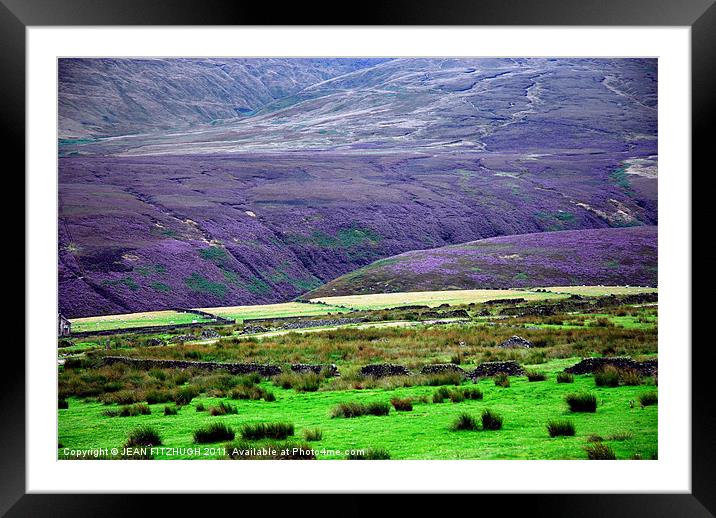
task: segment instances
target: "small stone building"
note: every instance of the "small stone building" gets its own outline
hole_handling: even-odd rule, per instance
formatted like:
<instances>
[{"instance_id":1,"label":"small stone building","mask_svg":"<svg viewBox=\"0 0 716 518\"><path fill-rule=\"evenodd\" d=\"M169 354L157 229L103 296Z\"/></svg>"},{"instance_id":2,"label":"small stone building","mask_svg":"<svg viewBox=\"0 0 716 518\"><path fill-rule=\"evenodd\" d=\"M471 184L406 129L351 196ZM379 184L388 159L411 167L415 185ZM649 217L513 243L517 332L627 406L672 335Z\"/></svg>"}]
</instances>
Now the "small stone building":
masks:
<instances>
[{"instance_id":1,"label":"small stone building","mask_svg":"<svg viewBox=\"0 0 716 518\"><path fill-rule=\"evenodd\" d=\"M63 337L70 336L71 332L71 322L65 317L60 313L58 313L58 336Z\"/></svg>"}]
</instances>

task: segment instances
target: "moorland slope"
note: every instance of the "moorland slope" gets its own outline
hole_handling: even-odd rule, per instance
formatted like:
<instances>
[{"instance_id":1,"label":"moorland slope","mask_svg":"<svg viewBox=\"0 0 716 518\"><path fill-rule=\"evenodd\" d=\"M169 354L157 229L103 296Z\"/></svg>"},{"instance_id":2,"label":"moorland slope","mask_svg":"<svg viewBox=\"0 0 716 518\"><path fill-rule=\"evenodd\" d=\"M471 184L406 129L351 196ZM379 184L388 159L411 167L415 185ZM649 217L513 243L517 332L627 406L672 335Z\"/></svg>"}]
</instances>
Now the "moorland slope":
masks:
<instances>
[{"instance_id":1,"label":"moorland slope","mask_svg":"<svg viewBox=\"0 0 716 518\"><path fill-rule=\"evenodd\" d=\"M223 70L214 62L82 63L80 72L60 74L60 134L74 138L60 140L59 179L59 268L60 310L70 317L182 307L209 307L286 301L376 260L412 250L440 247L502 235L657 224L656 181L656 60L397 59L373 63L364 61L300 66L256 60L232 65L227 84L213 78ZM152 86L156 73L168 78L159 91ZM242 97L244 90L258 95L254 100ZM182 131L162 129L175 123Z\"/></svg>"},{"instance_id":2,"label":"moorland slope","mask_svg":"<svg viewBox=\"0 0 716 518\"><path fill-rule=\"evenodd\" d=\"M549 232L491 238L463 244L410 252L383 259L333 280L304 296L310 299L323 297L379 293L429 291L456 289L487 289L535 287L557 285L616 285L657 286L657 228L652 226L625 228L592 229L576 231Z\"/></svg>"}]
</instances>

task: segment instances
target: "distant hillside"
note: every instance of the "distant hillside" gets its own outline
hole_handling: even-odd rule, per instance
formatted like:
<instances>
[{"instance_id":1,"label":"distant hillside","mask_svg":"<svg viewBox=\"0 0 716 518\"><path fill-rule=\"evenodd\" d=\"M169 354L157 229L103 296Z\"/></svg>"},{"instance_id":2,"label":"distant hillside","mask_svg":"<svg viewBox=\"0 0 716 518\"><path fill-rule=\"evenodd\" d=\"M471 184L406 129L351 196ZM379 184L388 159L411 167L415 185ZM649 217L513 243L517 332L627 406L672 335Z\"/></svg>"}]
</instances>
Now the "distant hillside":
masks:
<instances>
[{"instance_id":1,"label":"distant hillside","mask_svg":"<svg viewBox=\"0 0 716 518\"><path fill-rule=\"evenodd\" d=\"M655 59L350 59L221 59L62 59L59 65L58 255L59 307L67 318L183 307L213 307L284 302L377 260L418 249L435 248L499 236L555 231L657 224L657 63Z\"/></svg>"},{"instance_id":2,"label":"distant hillside","mask_svg":"<svg viewBox=\"0 0 716 518\"><path fill-rule=\"evenodd\" d=\"M115 136L165 130L174 131L226 120L245 118L278 99L292 95L311 85L385 61L381 59L176 59L147 58L143 59L60 59L58 68L59 82L59 133L63 144L93 142L95 137Z\"/></svg>"},{"instance_id":3,"label":"distant hillside","mask_svg":"<svg viewBox=\"0 0 716 518\"><path fill-rule=\"evenodd\" d=\"M309 293L304 298L360 294L461 289L532 287L556 285L624 285L657 286L657 226L641 226L637 227L593 229L505 236L427 250L412 251L378 261L340 277Z\"/></svg>"}]
</instances>

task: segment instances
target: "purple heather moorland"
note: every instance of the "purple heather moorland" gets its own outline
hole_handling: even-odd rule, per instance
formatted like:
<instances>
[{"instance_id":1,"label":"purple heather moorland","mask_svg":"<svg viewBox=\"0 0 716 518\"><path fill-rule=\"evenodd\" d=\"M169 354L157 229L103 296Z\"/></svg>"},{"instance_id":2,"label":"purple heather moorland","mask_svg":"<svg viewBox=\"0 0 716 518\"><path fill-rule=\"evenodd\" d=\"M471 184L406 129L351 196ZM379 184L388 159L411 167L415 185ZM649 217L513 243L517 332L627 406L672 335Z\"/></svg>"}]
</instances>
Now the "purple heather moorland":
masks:
<instances>
[{"instance_id":1,"label":"purple heather moorland","mask_svg":"<svg viewBox=\"0 0 716 518\"><path fill-rule=\"evenodd\" d=\"M652 59L400 59L61 59L59 65L59 299L61 311L71 317L167 308L267 303L289 300L375 261L387 259L379 271L398 279L393 288L441 276L479 287L585 284L654 284L656 275L657 175L657 61Z\"/></svg>"},{"instance_id":2,"label":"purple heather moorland","mask_svg":"<svg viewBox=\"0 0 716 518\"><path fill-rule=\"evenodd\" d=\"M549 232L499 237L427 250L413 251L384 259L335 279L307 295L311 297L392 292L445 290L450 289L515 288L574 285L614 285L657 286L657 226L640 226L625 228L612 228Z\"/></svg>"}]
</instances>

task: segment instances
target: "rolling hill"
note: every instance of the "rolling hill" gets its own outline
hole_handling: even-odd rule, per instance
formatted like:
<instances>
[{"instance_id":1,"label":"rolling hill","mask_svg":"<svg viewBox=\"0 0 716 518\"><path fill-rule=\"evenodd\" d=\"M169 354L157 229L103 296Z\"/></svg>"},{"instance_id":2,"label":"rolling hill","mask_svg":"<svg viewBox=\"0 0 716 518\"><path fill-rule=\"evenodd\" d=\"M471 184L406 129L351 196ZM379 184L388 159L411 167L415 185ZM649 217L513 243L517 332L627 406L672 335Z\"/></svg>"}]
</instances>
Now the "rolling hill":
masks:
<instances>
[{"instance_id":1,"label":"rolling hill","mask_svg":"<svg viewBox=\"0 0 716 518\"><path fill-rule=\"evenodd\" d=\"M249 60L72 60L60 67L59 218L59 305L69 318L184 307L209 307L284 302L376 260L411 251L515 234L657 224L656 60L606 59L523 59Z\"/></svg>"},{"instance_id":2,"label":"rolling hill","mask_svg":"<svg viewBox=\"0 0 716 518\"><path fill-rule=\"evenodd\" d=\"M652 226L553 232L498 237L434 249L414 251L383 259L340 277L303 296L308 300L337 296L380 293L430 291L461 289L489 289L534 287L557 285L614 285L657 286L657 228Z\"/></svg>"},{"instance_id":3,"label":"rolling hill","mask_svg":"<svg viewBox=\"0 0 716 518\"><path fill-rule=\"evenodd\" d=\"M113 59L107 58L87 59L63 58L58 61L59 93L59 133L61 146L88 144L107 137L124 137L136 142L151 132L169 132L170 140L179 129L196 131L197 126L209 127L222 121L248 117L268 104L296 93L313 84L385 61L381 59L180 59L147 58L143 59Z\"/></svg>"}]
</instances>

